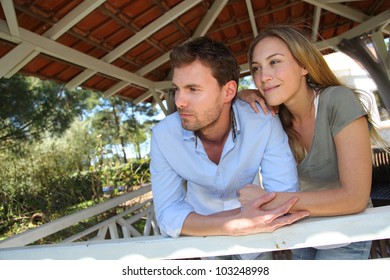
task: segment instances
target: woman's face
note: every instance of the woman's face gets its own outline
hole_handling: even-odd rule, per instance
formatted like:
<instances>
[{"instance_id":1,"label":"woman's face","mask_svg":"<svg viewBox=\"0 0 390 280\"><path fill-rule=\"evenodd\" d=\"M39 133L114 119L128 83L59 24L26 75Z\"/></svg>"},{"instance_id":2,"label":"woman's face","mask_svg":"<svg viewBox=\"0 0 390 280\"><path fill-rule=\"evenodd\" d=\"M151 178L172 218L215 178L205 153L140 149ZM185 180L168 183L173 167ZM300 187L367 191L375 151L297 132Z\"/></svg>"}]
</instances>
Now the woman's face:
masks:
<instances>
[{"instance_id":1,"label":"woman's face","mask_svg":"<svg viewBox=\"0 0 390 280\"><path fill-rule=\"evenodd\" d=\"M308 73L306 69L298 64L286 44L280 39L276 37L266 37L259 42L254 49L253 54L253 61L251 67L255 84L261 93L265 98L268 104L272 106L276 106L283 103L288 106L288 103L294 102L296 100L297 94L306 90L306 79L305 75Z\"/></svg>"}]
</instances>

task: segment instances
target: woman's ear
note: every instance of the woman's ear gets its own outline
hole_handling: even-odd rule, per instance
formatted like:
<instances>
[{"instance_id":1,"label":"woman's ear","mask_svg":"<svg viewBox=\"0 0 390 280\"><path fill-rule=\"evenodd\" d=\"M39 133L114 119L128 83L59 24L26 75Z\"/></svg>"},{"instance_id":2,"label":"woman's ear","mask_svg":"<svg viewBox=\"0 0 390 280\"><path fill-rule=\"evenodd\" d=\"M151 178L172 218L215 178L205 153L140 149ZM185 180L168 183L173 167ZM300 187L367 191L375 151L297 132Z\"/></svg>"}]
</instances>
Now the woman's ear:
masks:
<instances>
[{"instance_id":1,"label":"woman's ear","mask_svg":"<svg viewBox=\"0 0 390 280\"><path fill-rule=\"evenodd\" d=\"M234 81L232 80L228 82L224 85L225 91L225 101L228 102L232 101L235 97L237 93L237 83Z\"/></svg>"},{"instance_id":2,"label":"woman's ear","mask_svg":"<svg viewBox=\"0 0 390 280\"><path fill-rule=\"evenodd\" d=\"M301 71L303 76L305 76L309 73L306 67L302 67L302 71Z\"/></svg>"}]
</instances>

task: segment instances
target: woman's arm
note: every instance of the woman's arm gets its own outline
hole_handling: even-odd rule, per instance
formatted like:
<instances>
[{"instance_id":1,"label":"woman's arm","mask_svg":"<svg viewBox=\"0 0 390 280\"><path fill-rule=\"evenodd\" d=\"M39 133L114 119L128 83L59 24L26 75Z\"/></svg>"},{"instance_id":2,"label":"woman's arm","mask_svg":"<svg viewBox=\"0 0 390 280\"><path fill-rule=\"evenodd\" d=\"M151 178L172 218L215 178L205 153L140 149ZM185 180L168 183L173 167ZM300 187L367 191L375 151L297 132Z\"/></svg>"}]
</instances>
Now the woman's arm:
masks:
<instances>
[{"instance_id":1,"label":"woman's arm","mask_svg":"<svg viewBox=\"0 0 390 280\"><path fill-rule=\"evenodd\" d=\"M293 193L282 192L277 194L275 199L262 207L265 209L272 208L274 203L281 203L293 196L299 196L298 202L292 207L292 211L307 210L313 216L325 216L349 214L361 212L365 209L369 198L371 186L372 166L370 141L367 121L365 117L361 117L343 128L334 138L337 152L340 181L341 188L334 189ZM240 201L245 205L250 199L259 195L264 191L252 185L239 191Z\"/></svg>"}]
</instances>

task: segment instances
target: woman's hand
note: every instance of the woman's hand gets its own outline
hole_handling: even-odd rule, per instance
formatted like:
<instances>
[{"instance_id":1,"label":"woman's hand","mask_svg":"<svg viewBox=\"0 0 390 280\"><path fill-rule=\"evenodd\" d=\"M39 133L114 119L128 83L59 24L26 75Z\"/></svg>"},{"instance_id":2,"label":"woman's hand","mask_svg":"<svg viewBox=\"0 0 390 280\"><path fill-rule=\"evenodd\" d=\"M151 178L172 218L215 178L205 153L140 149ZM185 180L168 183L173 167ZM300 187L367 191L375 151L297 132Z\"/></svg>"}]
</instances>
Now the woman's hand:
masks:
<instances>
[{"instance_id":1,"label":"woman's hand","mask_svg":"<svg viewBox=\"0 0 390 280\"><path fill-rule=\"evenodd\" d=\"M257 106L256 103L258 103L262 109L265 114L268 114L269 111L274 117L278 112L278 107L276 106L272 106L268 107L263 96L262 96L258 90L252 89L246 89L239 91L237 94L240 99L250 104L250 105L257 114L259 111Z\"/></svg>"},{"instance_id":2,"label":"woman's hand","mask_svg":"<svg viewBox=\"0 0 390 280\"><path fill-rule=\"evenodd\" d=\"M261 196L267 193L264 189L257 185L251 184L247 184L249 185L246 185L241 189L237 191L238 198L243 208L244 207L245 207Z\"/></svg>"}]
</instances>

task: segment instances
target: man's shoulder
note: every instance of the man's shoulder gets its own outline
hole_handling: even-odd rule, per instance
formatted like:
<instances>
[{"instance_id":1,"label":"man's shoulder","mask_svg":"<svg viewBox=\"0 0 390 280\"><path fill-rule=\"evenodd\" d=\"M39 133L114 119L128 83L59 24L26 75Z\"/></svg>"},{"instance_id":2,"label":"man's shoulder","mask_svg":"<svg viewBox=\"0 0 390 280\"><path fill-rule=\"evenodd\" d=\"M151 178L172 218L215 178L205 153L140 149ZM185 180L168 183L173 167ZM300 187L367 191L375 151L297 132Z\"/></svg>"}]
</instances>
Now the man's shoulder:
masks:
<instances>
[{"instance_id":1,"label":"man's shoulder","mask_svg":"<svg viewBox=\"0 0 390 280\"><path fill-rule=\"evenodd\" d=\"M259 105L256 103L258 107L259 111L257 114L250 105L246 102L239 99L236 99L233 104L234 104L233 107L235 111L238 115L241 120L243 125L245 125L245 122L251 120L260 120L258 119L264 120L268 120L272 119L272 115L269 113L270 114L265 114Z\"/></svg>"}]
</instances>

